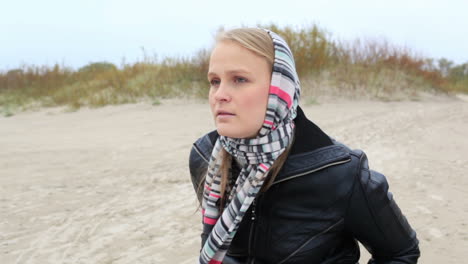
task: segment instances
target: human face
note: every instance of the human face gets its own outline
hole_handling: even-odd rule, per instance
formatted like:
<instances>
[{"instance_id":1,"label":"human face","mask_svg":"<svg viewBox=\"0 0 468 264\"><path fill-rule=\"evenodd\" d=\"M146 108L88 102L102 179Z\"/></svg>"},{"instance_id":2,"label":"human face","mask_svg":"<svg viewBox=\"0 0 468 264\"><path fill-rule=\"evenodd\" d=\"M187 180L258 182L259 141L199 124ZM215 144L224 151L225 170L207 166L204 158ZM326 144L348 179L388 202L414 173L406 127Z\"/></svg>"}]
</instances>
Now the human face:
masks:
<instances>
[{"instance_id":1,"label":"human face","mask_svg":"<svg viewBox=\"0 0 468 264\"><path fill-rule=\"evenodd\" d=\"M271 77L271 67L266 59L232 41L222 41L217 44L212 52L209 64L208 79L210 83L209 102L217 130L220 135L233 138L255 138L264 121L267 107L269 90Z\"/></svg>"}]
</instances>

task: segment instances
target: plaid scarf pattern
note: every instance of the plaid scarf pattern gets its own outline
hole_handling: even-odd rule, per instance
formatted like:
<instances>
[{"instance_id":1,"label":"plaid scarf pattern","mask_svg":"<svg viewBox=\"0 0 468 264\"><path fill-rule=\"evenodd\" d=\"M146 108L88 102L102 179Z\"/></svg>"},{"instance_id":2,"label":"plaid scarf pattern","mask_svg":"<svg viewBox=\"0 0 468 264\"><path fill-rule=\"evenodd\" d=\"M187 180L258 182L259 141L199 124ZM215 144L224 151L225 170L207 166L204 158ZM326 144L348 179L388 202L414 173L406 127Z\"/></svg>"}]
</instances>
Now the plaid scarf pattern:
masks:
<instances>
[{"instance_id":1,"label":"plaid scarf pattern","mask_svg":"<svg viewBox=\"0 0 468 264\"><path fill-rule=\"evenodd\" d=\"M300 85L296 70L293 56L286 42L276 33L266 30L272 39L274 45L275 57L273 68L267 108L264 122L256 138L250 139L237 139L220 136L216 142L210 159L204 186L202 205L203 225L204 230L209 235L200 253L199 264L221 264L226 253L246 212L252 203L263 184L271 167L276 160L286 149L292 141L294 126L293 120L296 116L296 111L300 94ZM221 198L221 148L223 148L243 166L234 184L226 189L227 198L225 208L221 214L218 205Z\"/></svg>"}]
</instances>

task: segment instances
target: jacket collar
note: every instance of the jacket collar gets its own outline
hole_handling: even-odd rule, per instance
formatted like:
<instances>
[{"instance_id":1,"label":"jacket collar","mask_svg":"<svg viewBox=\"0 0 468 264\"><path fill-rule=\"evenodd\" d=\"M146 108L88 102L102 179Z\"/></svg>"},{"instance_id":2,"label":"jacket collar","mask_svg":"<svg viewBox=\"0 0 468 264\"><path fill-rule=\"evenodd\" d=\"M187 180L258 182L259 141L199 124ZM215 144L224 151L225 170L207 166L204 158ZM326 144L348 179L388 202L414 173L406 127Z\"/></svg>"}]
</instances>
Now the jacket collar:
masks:
<instances>
[{"instance_id":1,"label":"jacket collar","mask_svg":"<svg viewBox=\"0 0 468 264\"><path fill-rule=\"evenodd\" d=\"M301 153L310 152L320 148L328 146L333 145L333 143L329 136L324 133L320 128L306 117L302 109L299 106L297 109L297 115L294 120L295 126L295 140L292 147L290 151L290 155L300 154Z\"/></svg>"}]
</instances>

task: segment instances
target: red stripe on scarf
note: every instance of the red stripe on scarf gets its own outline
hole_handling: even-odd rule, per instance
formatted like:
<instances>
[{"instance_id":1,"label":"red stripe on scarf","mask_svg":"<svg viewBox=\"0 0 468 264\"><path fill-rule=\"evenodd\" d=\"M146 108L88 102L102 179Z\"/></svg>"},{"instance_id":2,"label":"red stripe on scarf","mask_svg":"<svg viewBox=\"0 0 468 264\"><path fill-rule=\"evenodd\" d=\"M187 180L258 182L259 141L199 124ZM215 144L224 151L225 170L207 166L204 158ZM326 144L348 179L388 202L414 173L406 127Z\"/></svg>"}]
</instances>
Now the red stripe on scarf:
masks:
<instances>
[{"instance_id":1,"label":"red stripe on scarf","mask_svg":"<svg viewBox=\"0 0 468 264\"><path fill-rule=\"evenodd\" d=\"M213 219L208 217L204 217L203 219L204 223L211 225L215 225L218 219Z\"/></svg>"},{"instance_id":2,"label":"red stripe on scarf","mask_svg":"<svg viewBox=\"0 0 468 264\"><path fill-rule=\"evenodd\" d=\"M269 125L273 125L274 123L270 121L266 120L264 120L264 123Z\"/></svg>"},{"instance_id":3,"label":"red stripe on scarf","mask_svg":"<svg viewBox=\"0 0 468 264\"><path fill-rule=\"evenodd\" d=\"M262 163L262 164L259 165L266 171L270 168L268 167Z\"/></svg>"},{"instance_id":4,"label":"red stripe on scarf","mask_svg":"<svg viewBox=\"0 0 468 264\"><path fill-rule=\"evenodd\" d=\"M211 191L209 195L216 198L220 198L222 196L212 193Z\"/></svg>"},{"instance_id":5,"label":"red stripe on scarf","mask_svg":"<svg viewBox=\"0 0 468 264\"><path fill-rule=\"evenodd\" d=\"M292 101L290 95L284 91L280 88L276 86L271 85L270 88L270 94L275 94L285 101L287 104L289 109L291 105Z\"/></svg>"}]
</instances>

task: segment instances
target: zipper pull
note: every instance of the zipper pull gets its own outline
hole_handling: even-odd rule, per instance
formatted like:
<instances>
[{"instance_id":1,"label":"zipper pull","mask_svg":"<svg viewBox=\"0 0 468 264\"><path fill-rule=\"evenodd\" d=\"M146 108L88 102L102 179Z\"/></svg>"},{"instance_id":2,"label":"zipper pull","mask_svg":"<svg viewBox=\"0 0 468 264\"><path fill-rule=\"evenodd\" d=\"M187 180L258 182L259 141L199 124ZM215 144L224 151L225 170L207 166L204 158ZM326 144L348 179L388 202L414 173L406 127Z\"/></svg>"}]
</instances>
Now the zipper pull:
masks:
<instances>
[{"instance_id":1,"label":"zipper pull","mask_svg":"<svg viewBox=\"0 0 468 264\"><path fill-rule=\"evenodd\" d=\"M252 206L252 215L251 219L253 222L256 218L255 212L256 206L256 201L254 198Z\"/></svg>"}]
</instances>

